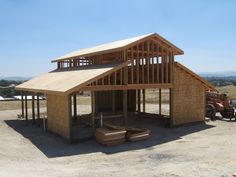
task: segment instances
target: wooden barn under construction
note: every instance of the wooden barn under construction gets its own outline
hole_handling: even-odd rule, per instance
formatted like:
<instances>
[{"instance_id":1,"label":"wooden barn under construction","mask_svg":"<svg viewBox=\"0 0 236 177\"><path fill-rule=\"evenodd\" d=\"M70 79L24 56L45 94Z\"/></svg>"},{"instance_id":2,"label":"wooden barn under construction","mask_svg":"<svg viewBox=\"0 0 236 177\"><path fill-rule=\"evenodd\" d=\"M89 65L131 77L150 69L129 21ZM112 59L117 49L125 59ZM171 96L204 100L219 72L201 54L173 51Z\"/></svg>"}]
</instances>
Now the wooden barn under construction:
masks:
<instances>
[{"instance_id":1,"label":"wooden barn under construction","mask_svg":"<svg viewBox=\"0 0 236 177\"><path fill-rule=\"evenodd\" d=\"M159 97L156 108L158 111L157 115L161 115L162 95L162 90L168 90L169 98L169 121L170 127L192 122L200 122L205 120L205 91L209 89L214 89L213 86L181 64L175 61L174 57L177 55L184 55L183 51L156 33L135 37L76 51L63 56L52 61L58 65L55 70L32 79L16 87L16 89L22 91L22 116L28 119L28 113L26 95L33 95L38 96L32 100L32 118L35 123L37 118L40 121L39 94L45 94L47 102L47 124L48 130L65 138L71 143L76 135L72 132L75 119L87 119L87 130L92 130L97 127L98 121L101 115L109 117L113 119L120 119L124 125L129 125L129 120L134 115L145 115L146 111L145 106L146 89L156 89ZM78 115L77 113L79 108L77 98L80 93L87 91L91 94L91 114L85 115ZM86 132L81 131L81 134L86 134Z\"/></svg>"}]
</instances>

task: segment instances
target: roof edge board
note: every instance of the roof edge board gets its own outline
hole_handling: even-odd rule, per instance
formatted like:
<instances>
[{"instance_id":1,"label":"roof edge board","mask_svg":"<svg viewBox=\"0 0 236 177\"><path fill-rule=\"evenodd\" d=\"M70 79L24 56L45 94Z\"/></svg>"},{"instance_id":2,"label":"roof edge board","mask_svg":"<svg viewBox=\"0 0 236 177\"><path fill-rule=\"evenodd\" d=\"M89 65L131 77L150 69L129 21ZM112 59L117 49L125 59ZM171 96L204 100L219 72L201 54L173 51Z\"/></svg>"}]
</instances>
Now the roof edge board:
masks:
<instances>
[{"instance_id":1,"label":"roof edge board","mask_svg":"<svg viewBox=\"0 0 236 177\"><path fill-rule=\"evenodd\" d=\"M106 51L100 51L92 53L90 53L83 55L78 55L76 56L57 59L51 61L51 63L53 63L66 60L70 60L74 59L78 57L88 57L96 55L105 54L111 53L114 52L122 51L125 47L121 47L113 49L112 49L108 51L104 50Z\"/></svg>"}]
</instances>

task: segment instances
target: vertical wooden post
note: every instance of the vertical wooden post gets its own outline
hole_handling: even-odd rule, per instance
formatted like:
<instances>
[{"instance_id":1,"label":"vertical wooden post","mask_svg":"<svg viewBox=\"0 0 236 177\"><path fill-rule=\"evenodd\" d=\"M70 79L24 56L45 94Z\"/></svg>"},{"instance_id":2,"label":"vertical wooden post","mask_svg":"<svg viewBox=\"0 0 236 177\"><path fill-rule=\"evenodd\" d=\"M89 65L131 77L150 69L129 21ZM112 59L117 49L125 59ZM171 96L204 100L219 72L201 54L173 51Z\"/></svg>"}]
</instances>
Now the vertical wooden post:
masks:
<instances>
[{"instance_id":1,"label":"vertical wooden post","mask_svg":"<svg viewBox=\"0 0 236 177\"><path fill-rule=\"evenodd\" d=\"M69 126L69 143L72 143L73 141L73 131L72 127L73 129L72 124L72 102L71 95L68 95L67 100L68 98L68 106L67 104L68 108L68 112Z\"/></svg>"},{"instance_id":2,"label":"vertical wooden post","mask_svg":"<svg viewBox=\"0 0 236 177\"><path fill-rule=\"evenodd\" d=\"M140 63L139 52L139 45L137 45L136 56L136 83L139 84L140 82L140 76L139 78L140 74L139 76L140 72L139 74Z\"/></svg>"},{"instance_id":3,"label":"vertical wooden post","mask_svg":"<svg viewBox=\"0 0 236 177\"><path fill-rule=\"evenodd\" d=\"M127 127L127 90L123 90L123 107L124 121L124 122Z\"/></svg>"},{"instance_id":4,"label":"vertical wooden post","mask_svg":"<svg viewBox=\"0 0 236 177\"><path fill-rule=\"evenodd\" d=\"M95 129L95 95L93 90L91 93L91 102L92 106L91 104L92 108L92 110L91 108L92 112L92 128Z\"/></svg>"},{"instance_id":5,"label":"vertical wooden post","mask_svg":"<svg viewBox=\"0 0 236 177\"><path fill-rule=\"evenodd\" d=\"M134 82L134 57L133 46L131 49L131 84L135 83Z\"/></svg>"},{"instance_id":6,"label":"vertical wooden post","mask_svg":"<svg viewBox=\"0 0 236 177\"><path fill-rule=\"evenodd\" d=\"M37 93L37 121L39 127L40 125L40 110L39 97L39 93Z\"/></svg>"},{"instance_id":7,"label":"vertical wooden post","mask_svg":"<svg viewBox=\"0 0 236 177\"><path fill-rule=\"evenodd\" d=\"M161 105L162 103L162 91L160 87L159 92L159 115L163 114L162 113L162 109L161 111L162 107Z\"/></svg>"},{"instance_id":8,"label":"vertical wooden post","mask_svg":"<svg viewBox=\"0 0 236 177\"><path fill-rule=\"evenodd\" d=\"M35 95L36 94L32 93L32 114L33 124L35 124Z\"/></svg>"},{"instance_id":9,"label":"vertical wooden post","mask_svg":"<svg viewBox=\"0 0 236 177\"><path fill-rule=\"evenodd\" d=\"M164 52L162 47L161 63L161 83L164 83L164 69L165 61L165 57Z\"/></svg>"},{"instance_id":10,"label":"vertical wooden post","mask_svg":"<svg viewBox=\"0 0 236 177\"><path fill-rule=\"evenodd\" d=\"M173 91L171 87L169 90L169 110L170 124L172 126L174 122L173 121Z\"/></svg>"},{"instance_id":11,"label":"vertical wooden post","mask_svg":"<svg viewBox=\"0 0 236 177\"><path fill-rule=\"evenodd\" d=\"M60 69L60 62L57 62L57 69Z\"/></svg>"},{"instance_id":12,"label":"vertical wooden post","mask_svg":"<svg viewBox=\"0 0 236 177\"><path fill-rule=\"evenodd\" d=\"M112 113L115 114L116 109L115 111L116 103L115 105L116 101L116 99L115 101L116 97L116 95L115 97L116 93L115 95L116 91L112 91Z\"/></svg>"},{"instance_id":13,"label":"vertical wooden post","mask_svg":"<svg viewBox=\"0 0 236 177\"><path fill-rule=\"evenodd\" d=\"M156 53L157 51L156 55L157 57L156 58L157 62L156 71L157 69L156 75L157 73L157 83L160 83L160 75L159 62L159 47L157 43L156 48Z\"/></svg>"},{"instance_id":14,"label":"vertical wooden post","mask_svg":"<svg viewBox=\"0 0 236 177\"><path fill-rule=\"evenodd\" d=\"M145 112L145 100L146 102L145 97L145 89L142 90L143 98L143 112Z\"/></svg>"},{"instance_id":15,"label":"vertical wooden post","mask_svg":"<svg viewBox=\"0 0 236 177\"><path fill-rule=\"evenodd\" d=\"M25 117L28 122L28 110L27 97L27 92L25 92Z\"/></svg>"},{"instance_id":16,"label":"vertical wooden post","mask_svg":"<svg viewBox=\"0 0 236 177\"><path fill-rule=\"evenodd\" d=\"M74 111L73 109L74 115L74 119L77 118L77 95L76 92L73 96L73 105Z\"/></svg>"},{"instance_id":17,"label":"vertical wooden post","mask_svg":"<svg viewBox=\"0 0 236 177\"><path fill-rule=\"evenodd\" d=\"M21 106L22 114L22 118L24 118L24 94L23 96L24 92L22 92L21 95Z\"/></svg>"},{"instance_id":18,"label":"vertical wooden post","mask_svg":"<svg viewBox=\"0 0 236 177\"><path fill-rule=\"evenodd\" d=\"M145 61L144 56L145 58L144 53L144 42L142 45L142 60L141 58L142 62L142 84L146 83L145 82L145 78L144 75L145 73L144 68L145 70L144 65L144 59Z\"/></svg>"},{"instance_id":19,"label":"vertical wooden post","mask_svg":"<svg viewBox=\"0 0 236 177\"><path fill-rule=\"evenodd\" d=\"M155 74L154 65L154 41L152 44L151 54L152 54L151 58L152 56L152 82L154 85L155 81L155 77L154 72Z\"/></svg>"},{"instance_id":20,"label":"vertical wooden post","mask_svg":"<svg viewBox=\"0 0 236 177\"><path fill-rule=\"evenodd\" d=\"M173 108L174 110L173 105L174 105L173 102L174 97L173 95L174 89L172 89L175 87L170 88L170 101L169 99L170 103L170 126L174 126L174 117ZM170 65L170 81L172 84L173 86L174 84L174 78L175 76L174 75L175 69L174 56L172 51L170 54L170 62L171 60Z\"/></svg>"},{"instance_id":21,"label":"vertical wooden post","mask_svg":"<svg viewBox=\"0 0 236 177\"><path fill-rule=\"evenodd\" d=\"M165 83L169 83L169 66L168 68L170 61L170 57L169 52L168 50L166 55L166 59L165 63L166 61L165 66L165 76L166 74L165 79Z\"/></svg>"},{"instance_id":22,"label":"vertical wooden post","mask_svg":"<svg viewBox=\"0 0 236 177\"><path fill-rule=\"evenodd\" d=\"M147 68L146 66L147 72L147 82L149 85L150 75L150 43L151 42L147 41L147 53L146 60L146 64Z\"/></svg>"},{"instance_id":23,"label":"vertical wooden post","mask_svg":"<svg viewBox=\"0 0 236 177\"><path fill-rule=\"evenodd\" d=\"M123 104L124 118L125 124L127 127L127 120L128 122L127 117L127 90L124 90L123 93ZM126 65L124 68L124 85L127 85L128 83L128 68ZM124 49L124 61L127 61L126 49L125 51Z\"/></svg>"},{"instance_id":24,"label":"vertical wooden post","mask_svg":"<svg viewBox=\"0 0 236 177\"><path fill-rule=\"evenodd\" d=\"M138 113L142 112L141 111L141 93L139 88L138 93Z\"/></svg>"}]
</instances>

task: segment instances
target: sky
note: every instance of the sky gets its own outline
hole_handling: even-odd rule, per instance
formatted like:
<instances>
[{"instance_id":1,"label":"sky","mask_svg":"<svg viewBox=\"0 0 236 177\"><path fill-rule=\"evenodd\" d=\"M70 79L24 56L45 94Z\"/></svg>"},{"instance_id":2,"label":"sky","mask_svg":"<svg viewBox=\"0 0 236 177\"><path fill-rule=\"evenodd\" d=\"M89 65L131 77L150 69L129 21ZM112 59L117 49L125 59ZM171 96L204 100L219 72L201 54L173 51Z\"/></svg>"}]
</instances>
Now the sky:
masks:
<instances>
[{"instance_id":1,"label":"sky","mask_svg":"<svg viewBox=\"0 0 236 177\"><path fill-rule=\"evenodd\" d=\"M104 43L155 32L162 36L183 50L186 54L176 57L176 61L178 61L197 73L202 72L236 71L236 0L0 0L0 76L11 76L32 77L49 71L56 68L56 64L51 62L51 60L72 51Z\"/></svg>"}]
</instances>

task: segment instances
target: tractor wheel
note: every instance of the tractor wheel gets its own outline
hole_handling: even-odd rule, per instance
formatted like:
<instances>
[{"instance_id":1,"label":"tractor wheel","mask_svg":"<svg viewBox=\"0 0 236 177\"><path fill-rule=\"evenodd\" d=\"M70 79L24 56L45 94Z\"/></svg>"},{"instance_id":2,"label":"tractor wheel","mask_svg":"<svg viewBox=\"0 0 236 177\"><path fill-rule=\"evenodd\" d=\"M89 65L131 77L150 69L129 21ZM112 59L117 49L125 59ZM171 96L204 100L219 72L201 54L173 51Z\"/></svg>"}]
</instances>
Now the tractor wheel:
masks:
<instances>
[{"instance_id":1,"label":"tractor wheel","mask_svg":"<svg viewBox=\"0 0 236 177\"><path fill-rule=\"evenodd\" d=\"M212 105L206 105L206 117L208 117L212 119L215 119L216 111L214 106Z\"/></svg>"},{"instance_id":2,"label":"tractor wheel","mask_svg":"<svg viewBox=\"0 0 236 177\"><path fill-rule=\"evenodd\" d=\"M225 110L223 111L220 112L220 113L223 118L227 118L227 114Z\"/></svg>"}]
</instances>

